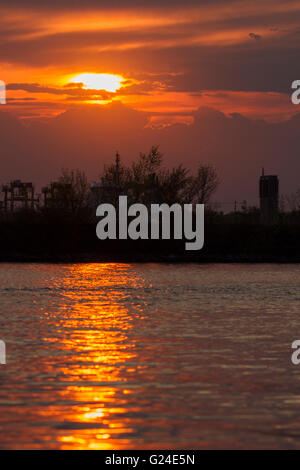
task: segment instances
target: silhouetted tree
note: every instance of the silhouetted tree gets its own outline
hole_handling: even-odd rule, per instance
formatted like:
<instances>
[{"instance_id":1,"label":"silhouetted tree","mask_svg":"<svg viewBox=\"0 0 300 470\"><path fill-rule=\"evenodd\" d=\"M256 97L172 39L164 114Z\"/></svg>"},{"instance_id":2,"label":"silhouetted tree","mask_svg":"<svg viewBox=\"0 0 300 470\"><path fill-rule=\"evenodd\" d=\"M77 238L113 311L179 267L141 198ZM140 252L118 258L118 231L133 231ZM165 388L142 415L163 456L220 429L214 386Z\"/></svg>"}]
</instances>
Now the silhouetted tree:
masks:
<instances>
[{"instance_id":1,"label":"silhouetted tree","mask_svg":"<svg viewBox=\"0 0 300 470\"><path fill-rule=\"evenodd\" d=\"M290 211L299 211L300 209L300 189L299 189L295 192L285 196L285 199L288 207Z\"/></svg>"},{"instance_id":2,"label":"silhouetted tree","mask_svg":"<svg viewBox=\"0 0 300 470\"><path fill-rule=\"evenodd\" d=\"M52 201L52 205L57 207L61 207L70 209L72 213L77 212L87 206L87 202L89 191L89 186L86 175L83 171L77 170L63 169L61 175L58 179L56 186L54 201Z\"/></svg>"},{"instance_id":3,"label":"silhouetted tree","mask_svg":"<svg viewBox=\"0 0 300 470\"><path fill-rule=\"evenodd\" d=\"M140 202L147 204L155 202L160 203L164 202L169 204L176 203L202 203L207 204L217 187L219 180L215 169L208 165L200 165L197 172L196 176L189 175L189 170L180 165L172 169L166 169L163 165L163 155L159 150L159 146L152 146L148 154L140 153L138 160L128 167L121 165L119 167L120 190L131 198L133 202ZM102 178L103 183L108 184L113 184L116 179L116 165L105 166Z\"/></svg>"},{"instance_id":4,"label":"silhouetted tree","mask_svg":"<svg viewBox=\"0 0 300 470\"><path fill-rule=\"evenodd\" d=\"M196 176L191 178L187 186L185 194L185 198L186 202L203 204L207 204L215 191L219 183L219 179L215 168L209 165L200 165L197 172Z\"/></svg>"}]
</instances>

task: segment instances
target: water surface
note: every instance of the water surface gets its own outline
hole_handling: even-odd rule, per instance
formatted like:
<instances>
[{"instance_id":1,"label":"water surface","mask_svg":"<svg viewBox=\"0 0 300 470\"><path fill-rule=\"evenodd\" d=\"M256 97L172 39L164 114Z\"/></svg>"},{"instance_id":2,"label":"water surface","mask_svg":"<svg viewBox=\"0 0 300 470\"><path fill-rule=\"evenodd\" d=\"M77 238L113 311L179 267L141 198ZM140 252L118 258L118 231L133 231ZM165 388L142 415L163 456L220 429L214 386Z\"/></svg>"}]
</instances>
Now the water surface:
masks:
<instances>
[{"instance_id":1,"label":"water surface","mask_svg":"<svg viewBox=\"0 0 300 470\"><path fill-rule=\"evenodd\" d=\"M48 265L44 264L0 264L0 336L7 344L7 365L0 365L0 448L89 449L196 448L300 448L300 368L291 364L291 342L299 337L300 265L208 265L120 264L101 264Z\"/></svg>"}]
</instances>

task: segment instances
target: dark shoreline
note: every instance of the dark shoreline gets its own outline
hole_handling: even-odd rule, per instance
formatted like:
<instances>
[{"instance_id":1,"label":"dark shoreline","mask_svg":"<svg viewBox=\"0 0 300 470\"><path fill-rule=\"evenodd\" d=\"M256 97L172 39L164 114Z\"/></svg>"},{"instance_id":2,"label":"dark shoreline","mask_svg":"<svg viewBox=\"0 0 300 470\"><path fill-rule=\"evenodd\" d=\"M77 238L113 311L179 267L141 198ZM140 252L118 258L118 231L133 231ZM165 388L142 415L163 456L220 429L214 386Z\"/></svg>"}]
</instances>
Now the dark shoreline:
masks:
<instances>
[{"instance_id":1,"label":"dark shoreline","mask_svg":"<svg viewBox=\"0 0 300 470\"><path fill-rule=\"evenodd\" d=\"M49 217L23 213L15 215L12 219L0 221L0 263L157 263L279 263L283 264L300 263L300 224L279 224L271 226L266 226L255 223L217 223L207 217L205 228L204 245L201 250L186 250L186 241L177 239L142 240L120 239L115 240L109 239L99 240L96 235L96 223L67 218Z\"/></svg>"}]
</instances>

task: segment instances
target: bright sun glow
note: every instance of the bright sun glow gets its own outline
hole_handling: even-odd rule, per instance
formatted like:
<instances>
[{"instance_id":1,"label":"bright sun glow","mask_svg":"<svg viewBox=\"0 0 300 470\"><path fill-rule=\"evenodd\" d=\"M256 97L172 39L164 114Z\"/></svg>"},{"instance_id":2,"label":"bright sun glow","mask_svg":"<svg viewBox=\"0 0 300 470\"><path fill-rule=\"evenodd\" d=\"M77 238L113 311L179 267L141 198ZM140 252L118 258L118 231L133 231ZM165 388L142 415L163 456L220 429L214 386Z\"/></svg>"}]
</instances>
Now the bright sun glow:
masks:
<instances>
[{"instance_id":1,"label":"bright sun glow","mask_svg":"<svg viewBox=\"0 0 300 470\"><path fill-rule=\"evenodd\" d=\"M71 78L70 82L77 83L83 83L83 88L87 89L104 90L110 92L116 92L121 86L124 79L123 77L117 75L107 74L88 73L84 73L74 76L76 77Z\"/></svg>"}]
</instances>

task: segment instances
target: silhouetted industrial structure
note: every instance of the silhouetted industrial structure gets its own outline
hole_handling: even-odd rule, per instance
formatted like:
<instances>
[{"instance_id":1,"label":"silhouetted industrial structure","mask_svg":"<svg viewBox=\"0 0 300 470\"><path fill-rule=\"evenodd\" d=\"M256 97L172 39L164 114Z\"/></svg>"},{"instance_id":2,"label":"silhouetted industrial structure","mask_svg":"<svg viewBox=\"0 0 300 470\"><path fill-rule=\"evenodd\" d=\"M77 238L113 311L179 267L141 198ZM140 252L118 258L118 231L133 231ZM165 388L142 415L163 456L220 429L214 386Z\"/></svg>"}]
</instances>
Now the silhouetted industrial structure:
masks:
<instances>
[{"instance_id":1,"label":"silhouetted industrial structure","mask_svg":"<svg viewBox=\"0 0 300 470\"><path fill-rule=\"evenodd\" d=\"M58 182L51 182L49 186L42 188L42 192L44 196L44 207L63 206L68 206L69 204L68 196L71 190L71 184L62 183Z\"/></svg>"},{"instance_id":2,"label":"silhouetted industrial structure","mask_svg":"<svg viewBox=\"0 0 300 470\"><path fill-rule=\"evenodd\" d=\"M35 192L33 183L29 182L23 182L20 180L16 180L8 184L2 186L2 191L4 194L3 207L6 213L9 209L12 213L15 209L17 207L34 210L35 204L39 205L39 197L35 198Z\"/></svg>"},{"instance_id":3,"label":"silhouetted industrial structure","mask_svg":"<svg viewBox=\"0 0 300 470\"><path fill-rule=\"evenodd\" d=\"M97 205L101 203L117 203L118 197L121 192L120 177L120 156L117 150L115 160L115 165L113 177L113 183L107 183L103 180L99 183L95 182L91 183L90 187L91 193L91 201L93 205Z\"/></svg>"},{"instance_id":4,"label":"silhouetted industrial structure","mask_svg":"<svg viewBox=\"0 0 300 470\"><path fill-rule=\"evenodd\" d=\"M120 156L117 150L116 155L116 165L115 182L116 186L119 187L120 185Z\"/></svg>"},{"instance_id":5,"label":"silhouetted industrial structure","mask_svg":"<svg viewBox=\"0 0 300 470\"><path fill-rule=\"evenodd\" d=\"M267 224L271 224L276 222L278 217L279 188L279 181L277 175L264 175L264 169L262 169L262 173L259 184L260 205L261 219L262 223Z\"/></svg>"}]
</instances>

